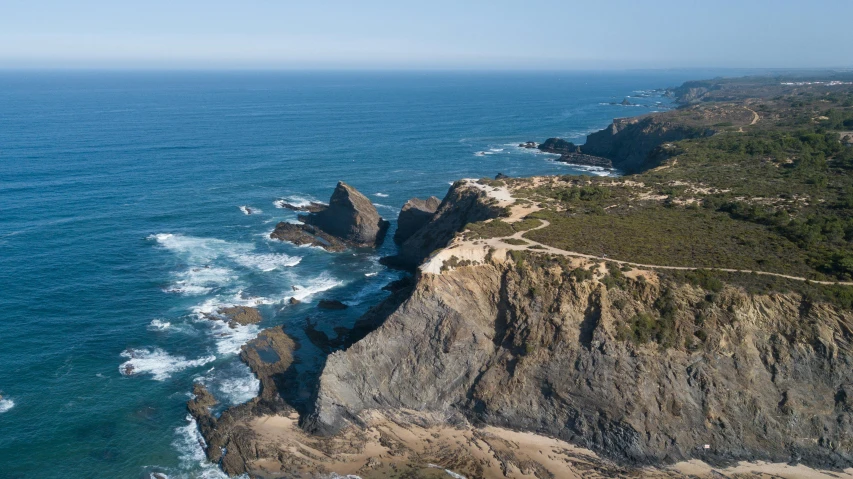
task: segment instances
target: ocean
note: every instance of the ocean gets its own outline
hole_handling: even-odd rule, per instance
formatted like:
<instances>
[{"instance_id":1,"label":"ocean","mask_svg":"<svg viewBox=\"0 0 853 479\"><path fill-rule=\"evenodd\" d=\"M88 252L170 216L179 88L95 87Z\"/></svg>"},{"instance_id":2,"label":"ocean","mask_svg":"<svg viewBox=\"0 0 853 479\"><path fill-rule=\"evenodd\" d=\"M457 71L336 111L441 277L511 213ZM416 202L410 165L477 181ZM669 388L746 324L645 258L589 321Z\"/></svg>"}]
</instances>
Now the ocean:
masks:
<instances>
[{"instance_id":1,"label":"ocean","mask_svg":"<svg viewBox=\"0 0 853 479\"><path fill-rule=\"evenodd\" d=\"M215 465L206 463L195 426L184 410L194 381L204 382L225 406L247 401L257 393L258 383L236 354L262 328L280 324L303 343L301 368L312 368L312 349L301 330L308 317L325 331L348 324L384 297L383 286L401 275L378 264L378 257L394 253L393 228L381 249L331 253L268 239L277 221L295 221L295 213L278 207L279 202L327 201L337 181L344 180L372 199L381 215L395 223L400 206L411 197L443 196L454 179L497 175L609 174L554 162L553 156L519 148L519 142L557 136L578 142L615 118L670 108L670 100L651 90L710 75L705 71L534 73L356 72L0 72L0 420L0 478L148 478L157 471L171 478L223 477ZM203 318L204 313L231 304L258 305L265 317L262 325L233 328ZM318 299L337 299L351 306L345 311L317 310ZM285 301L293 295L303 301L294 307ZM626 97L640 106L617 105Z\"/></svg>"}]
</instances>

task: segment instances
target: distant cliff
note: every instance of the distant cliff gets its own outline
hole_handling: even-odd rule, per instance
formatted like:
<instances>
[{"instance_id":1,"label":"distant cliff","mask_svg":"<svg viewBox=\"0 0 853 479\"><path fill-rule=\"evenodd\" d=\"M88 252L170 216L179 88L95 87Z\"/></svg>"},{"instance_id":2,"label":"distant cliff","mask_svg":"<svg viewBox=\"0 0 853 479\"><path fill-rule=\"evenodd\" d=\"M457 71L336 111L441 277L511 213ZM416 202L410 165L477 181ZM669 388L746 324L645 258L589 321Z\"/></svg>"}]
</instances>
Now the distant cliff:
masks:
<instances>
[{"instance_id":1,"label":"distant cliff","mask_svg":"<svg viewBox=\"0 0 853 479\"><path fill-rule=\"evenodd\" d=\"M650 153L664 143L713 135L716 131L711 128L684 124L666 115L651 114L639 117L616 119L608 128L589 135L585 144L580 146L582 153L610 159L614 167L627 172L634 172L658 165L646 162Z\"/></svg>"}]
</instances>

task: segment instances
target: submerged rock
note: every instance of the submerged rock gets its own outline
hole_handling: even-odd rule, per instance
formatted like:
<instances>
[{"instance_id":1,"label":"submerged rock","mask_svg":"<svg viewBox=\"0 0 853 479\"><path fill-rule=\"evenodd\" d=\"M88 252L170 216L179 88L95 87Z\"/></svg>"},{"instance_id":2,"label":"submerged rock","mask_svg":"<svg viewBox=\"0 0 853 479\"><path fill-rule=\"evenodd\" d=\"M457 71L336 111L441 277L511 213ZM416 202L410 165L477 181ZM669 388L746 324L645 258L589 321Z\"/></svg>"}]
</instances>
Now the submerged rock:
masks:
<instances>
[{"instance_id":1,"label":"submerged rock","mask_svg":"<svg viewBox=\"0 0 853 479\"><path fill-rule=\"evenodd\" d=\"M526 141L528 142L520 143L518 146L522 148L535 149L539 147L539 144L533 141Z\"/></svg>"},{"instance_id":2,"label":"submerged rock","mask_svg":"<svg viewBox=\"0 0 853 479\"><path fill-rule=\"evenodd\" d=\"M315 213L326 209L328 205L322 203L316 202L311 202L306 205L296 205L282 201L277 204L282 208L287 209L294 211L301 212Z\"/></svg>"},{"instance_id":3,"label":"submerged rock","mask_svg":"<svg viewBox=\"0 0 853 479\"><path fill-rule=\"evenodd\" d=\"M398 225L394 237L395 243L401 244L405 241L421 228L428 223L438 208L441 202L437 197L432 196L425 200L414 198L408 200L401 210L398 219Z\"/></svg>"},{"instance_id":4,"label":"submerged rock","mask_svg":"<svg viewBox=\"0 0 853 479\"><path fill-rule=\"evenodd\" d=\"M348 308L348 306L340 301L336 300L331 300L323 299L318 302L318 308L322 309L331 310L343 310Z\"/></svg>"}]
</instances>

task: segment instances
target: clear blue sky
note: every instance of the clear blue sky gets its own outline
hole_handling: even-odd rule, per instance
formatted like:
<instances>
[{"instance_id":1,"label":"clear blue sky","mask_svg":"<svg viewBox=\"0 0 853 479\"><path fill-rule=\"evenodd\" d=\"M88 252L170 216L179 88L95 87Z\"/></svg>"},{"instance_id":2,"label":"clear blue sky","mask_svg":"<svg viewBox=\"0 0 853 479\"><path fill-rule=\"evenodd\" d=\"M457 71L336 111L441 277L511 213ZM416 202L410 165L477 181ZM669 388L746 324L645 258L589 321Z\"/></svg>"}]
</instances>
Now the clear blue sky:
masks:
<instances>
[{"instance_id":1,"label":"clear blue sky","mask_svg":"<svg viewBox=\"0 0 853 479\"><path fill-rule=\"evenodd\" d=\"M762 68L817 67L853 67L853 0L682 0L644 1L606 0L570 1L566 0L490 1L471 0L383 1L376 0L324 1L121 0L0 0L0 68L411 68L558 69L728 67Z\"/></svg>"}]
</instances>

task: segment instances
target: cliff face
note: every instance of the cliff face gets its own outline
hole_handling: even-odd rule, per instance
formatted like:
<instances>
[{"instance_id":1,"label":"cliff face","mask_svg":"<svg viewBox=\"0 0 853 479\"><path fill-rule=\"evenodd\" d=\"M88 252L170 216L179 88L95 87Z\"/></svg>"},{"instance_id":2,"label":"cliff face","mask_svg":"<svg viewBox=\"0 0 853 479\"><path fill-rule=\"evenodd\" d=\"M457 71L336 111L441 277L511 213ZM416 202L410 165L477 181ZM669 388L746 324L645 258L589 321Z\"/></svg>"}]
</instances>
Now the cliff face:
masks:
<instances>
[{"instance_id":1,"label":"cliff face","mask_svg":"<svg viewBox=\"0 0 853 479\"><path fill-rule=\"evenodd\" d=\"M610 159L615 167L630 172L644 170L658 165L647 164L647 158L652 151L663 143L714 135L714 131L709 129L690 126L667 120L661 115L651 115L634 118L616 119L607 129L588 135L586 143L580 147L584 154L602 157Z\"/></svg>"},{"instance_id":2,"label":"cliff face","mask_svg":"<svg viewBox=\"0 0 853 479\"><path fill-rule=\"evenodd\" d=\"M401 244L397 255L383 259L386 264L406 269L414 269L435 250L446 246L456 233L460 231L466 224L498 217L502 211L489 200L483 190L470 186L463 182L457 182L451 187L438 208L428 221L415 231Z\"/></svg>"},{"instance_id":3,"label":"cliff face","mask_svg":"<svg viewBox=\"0 0 853 479\"><path fill-rule=\"evenodd\" d=\"M398 218L398 222L397 229L394 236L394 240L398 245L403 243L422 227L428 223L439 207L441 202L437 197L432 196L424 200L416 198L409 199L402 208Z\"/></svg>"},{"instance_id":4,"label":"cliff face","mask_svg":"<svg viewBox=\"0 0 853 479\"><path fill-rule=\"evenodd\" d=\"M730 286L715 294L687 285L635 279L609 290L596 279L577 280L568 265L530 255L521 263L501 259L500 250L487 263L420 275L410 297L395 309L380 327L346 350L331 355L322 374L313 415L308 421L309 429L329 434L338 430L367 409L405 409L463 415L472 421L548 434L634 463L669 462L694 457L720 461L739 459L799 460L816 465L847 467L853 462L853 388L852 363L853 313L805 303L793 295L748 295Z\"/></svg>"}]
</instances>

